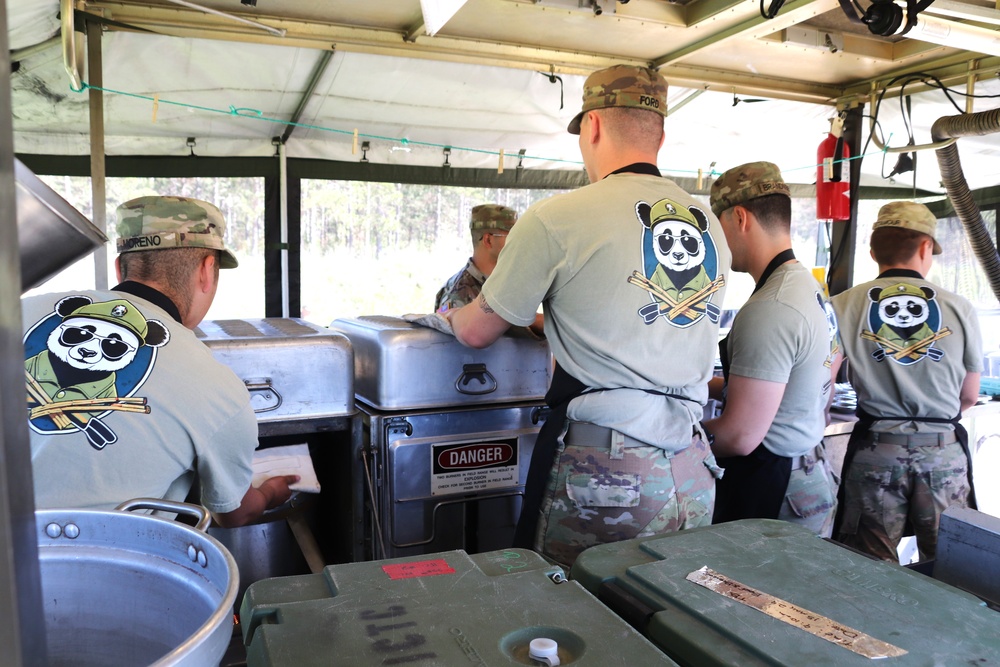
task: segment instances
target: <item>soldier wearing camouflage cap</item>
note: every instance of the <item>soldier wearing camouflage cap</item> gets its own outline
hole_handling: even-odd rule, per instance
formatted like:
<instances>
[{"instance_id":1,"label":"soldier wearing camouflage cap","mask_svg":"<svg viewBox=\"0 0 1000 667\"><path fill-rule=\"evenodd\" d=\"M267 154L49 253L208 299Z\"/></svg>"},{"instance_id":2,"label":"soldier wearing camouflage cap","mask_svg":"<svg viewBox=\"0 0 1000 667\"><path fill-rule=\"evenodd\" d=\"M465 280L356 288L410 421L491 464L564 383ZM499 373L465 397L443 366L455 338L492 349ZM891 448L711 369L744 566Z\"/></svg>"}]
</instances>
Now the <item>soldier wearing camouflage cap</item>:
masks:
<instances>
[{"instance_id":1,"label":"soldier wearing camouflage cap","mask_svg":"<svg viewBox=\"0 0 1000 667\"><path fill-rule=\"evenodd\" d=\"M921 561L935 558L940 514L949 507L975 506L967 433L958 420L962 412L977 402L982 362L982 338L977 313L969 301L926 280L934 256L943 252L937 237L937 219L925 205L909 201L895 201L882 206L872 227L869 250L879 269L878 278L855 286L833 297L857 403L858 422L852 432L843 467L837 540L882 559L898 562L897 549L907 523L913 528Z\"/></svg>"},{"instance_id":2,"label":"soldier wearing camouflage cap","mask_svg":"<svg viewBox=\"0 0 1000 667\"><path fill-rule=\"evenodd\" d=\"M239 264L234 254L226 248L224 242L226 223L220 210L210 203L191 198L170 196L148 196L131 199L117 208L117 249L119 253L178 248L202 248L220 250L220 268L236 268Z\"/></svg>"},{"instance_id":3,"label":"soldier wearing camouflage cap","mask_svg":"<svg viewBox=\"0 0 1000 667\"><path fill-rule=\"evenodd\" d=\"M825 292L808 269L795 260L790 238L791 198L778 167L770 162L751 162L726 171L711 186L710 201L713 212L718 215L733 254L733 269L751 274L757 287L735 317L729 335L721 345L724 378L714 378L709 384L710 396L724 401L723 414L704 423L718 461L726 472L718 484L713 524L748 518L782 519L803 525L824 537L831 536L836 506L836 484L823 447L827 408L841 356L835 318Z\"/></svg>"},{"instance_id":4,"label":"soldier wearing camouflage cap","mask_svg":"<svg viewBox=\"0 0 1000 667\"><path fill-rule=\"evenodd\" d=\"M506 238L517 220L517 212L511 208L498 204L482 204L473 207L469 224L473 247L473 256L469 258L466 266L450 278L435 296L434 312L441 312L466 305L477 298L486 279L495 268L499 255L505 244Z\"/></svg>"},{"instance_id":5,"label":"soldier wearing camouflage cap","mask_svg":"<svg viewBox=\"0 0 1000 667\"><path fill-rule=\"evenodd\" d=\"M217 361L193 332L215 299L220 268L234 268L238 262L224 244L225 222L219 209L207 202L181 197L149 196L131 200L118 207L118 284L110 290L83 290L22 298L26 383L36 506L111 509L128 498L151 497L184 501L193 490L222 526L243 525L287 500L297 475L271 477L257 488L251 487L253 453L257 445L257 424L246 385L228 367Z\"/></svg>"},{"instance_id":6,"label":"soldier wearing camouflage cap","mask_svg":"<svg viewBox=\"0 0 1000 667\"><path fill-rule=\"evenodd\" d=\"M557 364L546 400L553 409L536 441L514 544L535 549L564 566L570 566L582 550L592 545L709 524L718 468L698 424L713 363L730 256L717 218L678 186L661 175L655 163L663 141L667 85L660 73L645 67L618 65L591 74L584 84L581 108L566 128L576 134L590 185L535 203L523 213L475 303L445 312L459 341L476 348L490 344L511 327L531 323L540 304L544 306L546 335Z\"/></svg>"}]
</instances>

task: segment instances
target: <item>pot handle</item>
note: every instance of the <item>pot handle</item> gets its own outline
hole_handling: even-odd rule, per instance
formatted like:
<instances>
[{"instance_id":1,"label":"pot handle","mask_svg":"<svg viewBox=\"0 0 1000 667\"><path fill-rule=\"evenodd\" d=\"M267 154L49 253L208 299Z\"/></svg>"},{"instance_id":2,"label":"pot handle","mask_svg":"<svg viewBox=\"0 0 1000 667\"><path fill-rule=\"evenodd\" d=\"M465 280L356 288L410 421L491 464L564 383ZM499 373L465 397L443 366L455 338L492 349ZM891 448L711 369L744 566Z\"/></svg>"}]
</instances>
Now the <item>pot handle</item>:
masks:
<instances>
[{"instance_id":1,"label":"pot handle","mask_svg":"<svg viewBox=\"0 0 1000 667\"><path fill-rule=\"evenodd\" d=\"M122 503L115 508L116 511L130 511L140 509L145 509L169 512L188 515L197 518L195 529L206 533L211 520L211 514L204 506L154 498L135 498Z\"/></svg>"}]
</instances>

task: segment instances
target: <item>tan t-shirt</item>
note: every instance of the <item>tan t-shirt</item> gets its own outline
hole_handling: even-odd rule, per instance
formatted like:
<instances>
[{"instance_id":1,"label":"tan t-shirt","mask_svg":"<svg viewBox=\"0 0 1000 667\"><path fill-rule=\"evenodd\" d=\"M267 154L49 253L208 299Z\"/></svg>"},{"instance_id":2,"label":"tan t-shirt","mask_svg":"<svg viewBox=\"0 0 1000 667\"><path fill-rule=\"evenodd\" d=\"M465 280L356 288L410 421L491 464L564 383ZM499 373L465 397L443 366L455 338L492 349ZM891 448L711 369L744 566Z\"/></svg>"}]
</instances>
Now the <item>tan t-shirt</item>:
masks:
<instances>
[{"instance_id":1,"label":"tan t-shirt","mask_svg":"<svg viewBox=\"0 0 1000 667\"><path fill-rule=\"evenodd\" d=\"M859 408L876 417L906 416L950 419L959 415L961 388L968 372L982 372L982 339L977 315L971 303L962 297L937 287L912 272L895 271L889 276L859 285L833 297L849 368L849 376L858 397ZM879 420L870 428L877 432L944 432L952 429L951 425L903 420Z\"/></svg>"},{"instance_id":2,"label":"tan t-shirt","mask_svg":"<svg viewBox=\"0 0 1000 667\"><path fill-rule=\"evenodd\" d=\"M820 285L801 263L788 263L778 267L760 290L754 293L735 317L728 339L730 373L744 377L786 384L776 415L762 443L774 454L788 457L802 455L814 448L822 439L825 426L826 407L832 387L831 352L836 346L836 329L829 324L825 307L826 300Z\"/></svg>"},{"instance_id":3,"label":"tan t-shirt","mask_svg":"<svg viewBox=\"0 0 1000 667\"><path fill-rule=\"evenodd\" d=\"M201 503L215 513L237 510L250 484L252 455L257 445L257 424L246 387L231 369L218 362L195 334L153 303L125 292L84 291L34 296L22 300L26 380L30 408L38 408L29 419L36 507L111 509L122 502L139 496L184 501L197 474L201 487ZM140 344L128 326L116 324L131 316L129 311L137 312L151 332L164 327L168 333L165 342L147 334L147 344ZM81 306L98 314L66 318L57 311ZM91 400L107 401L84 409Z\"/></svg>"},{"instance_id":4,"label":"tan t-shirt","mask_svg":"<svg viewBox=\"0 0 1000 667\"><path fill-rule=\"evenodd\" d=\"M576 398L569 406L568 417L612 428L639 440L674 452L690 444L693 425L700 419L716 354L719 313L732 260L717 218L670 180L650 175L616 174L581 189L541 201L524 212L510 234L497 266L485 283L482 294L499 315L514 325L531 324L540 302L544 307L546 336L559 366L588 387L605 389ZM649 226L649 209L663 200L659 210L672 210L678 213ZM684 401L649 392L662 392L689 398ZM703 222L704 230L688 223L693 218ZM672 301L681 293L688 303Z\"/></svg>"}]
</instances>

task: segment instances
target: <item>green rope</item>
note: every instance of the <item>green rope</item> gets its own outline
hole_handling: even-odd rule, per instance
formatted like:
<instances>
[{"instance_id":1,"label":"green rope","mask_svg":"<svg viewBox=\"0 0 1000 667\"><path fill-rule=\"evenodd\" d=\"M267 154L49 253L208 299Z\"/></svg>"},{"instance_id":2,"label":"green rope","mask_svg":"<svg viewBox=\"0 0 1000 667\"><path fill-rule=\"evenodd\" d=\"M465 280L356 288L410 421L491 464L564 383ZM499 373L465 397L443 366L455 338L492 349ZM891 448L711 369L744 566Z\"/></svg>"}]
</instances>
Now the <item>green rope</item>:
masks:
<instances>
[{"instance_id":1,"label":"green rope","mask_svg":"<svg viewBox=\"0 0 1000 667\"><path fill-rule=\"evenodd\" d=\"M230 105L228 109L224 109L209 107L91 85L82 81L80 90L70 87L71 92L82 93L89 89L111 94L205 112L221 114L307 129L349 136L354 136L355 132L306 123L297 122L265 116L262 111L253 108ZM396 143L406 146L412 145L491 155L500 156L500 151L426 142L404 138L389 137L358 132L357 136L361 138ZM526 155L504 151L505 157L516 157L520 160L527 159L539 160L583 166L583 161ZM699 170L666 169L669 173L698 175ZM722 174L713 169L708 172L702 172L702 178L713 178ZM822 167L821 163L781 171L794 171ZM878 153L869 153L833 162L846 162ZM878 152L884 153L886 149Z\"/></svg>"}]
</instances>

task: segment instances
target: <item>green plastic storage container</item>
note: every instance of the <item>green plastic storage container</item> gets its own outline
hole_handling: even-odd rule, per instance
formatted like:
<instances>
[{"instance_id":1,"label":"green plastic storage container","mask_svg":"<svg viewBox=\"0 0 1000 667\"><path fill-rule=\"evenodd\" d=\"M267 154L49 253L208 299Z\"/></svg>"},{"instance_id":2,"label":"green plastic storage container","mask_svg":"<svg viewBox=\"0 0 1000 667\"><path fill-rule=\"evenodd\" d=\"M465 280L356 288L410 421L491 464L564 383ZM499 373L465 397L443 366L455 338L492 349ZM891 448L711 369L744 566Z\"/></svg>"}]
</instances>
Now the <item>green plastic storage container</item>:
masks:
<instances>
[{"instance_id":1,"label":"green plastic storage container","mask_svg":"<svg viewBox=\"0 0 1000 667\"><path fill-rule=\"evenodd\" d=\"M329 566L320 574L266 579L249 586L240 610L248 667L377 666L403 665L408 667L449 666L544 665L528 657L532 640L549 639L558 644L554 651L561 665L645 667L676 664L577 583L567 580L563 571L529 550L511 549L471 555L459 550L405 558Z\"/></svg>"},{"instance_id":2,"label":"green plastic storage container","mask_svg":"<svg viewBox=\"0 0 1000 667\"><path fill-rule=\"evenodd\" d=\"M969 594L902 567L873 559L812 535L810 531L783 521L753 519L594 547L582 552L570 572L572 577L641 631L682 667L755 666L813 667L823 665L914 666L939 667L1000 665L1000 615ZM702 567L714 572L715 589L696 583L706 577ZM983 572L982 576L998 577L996 572ZM750 600L756 608L734 598Z\"/></svg>"}]
</instances>

